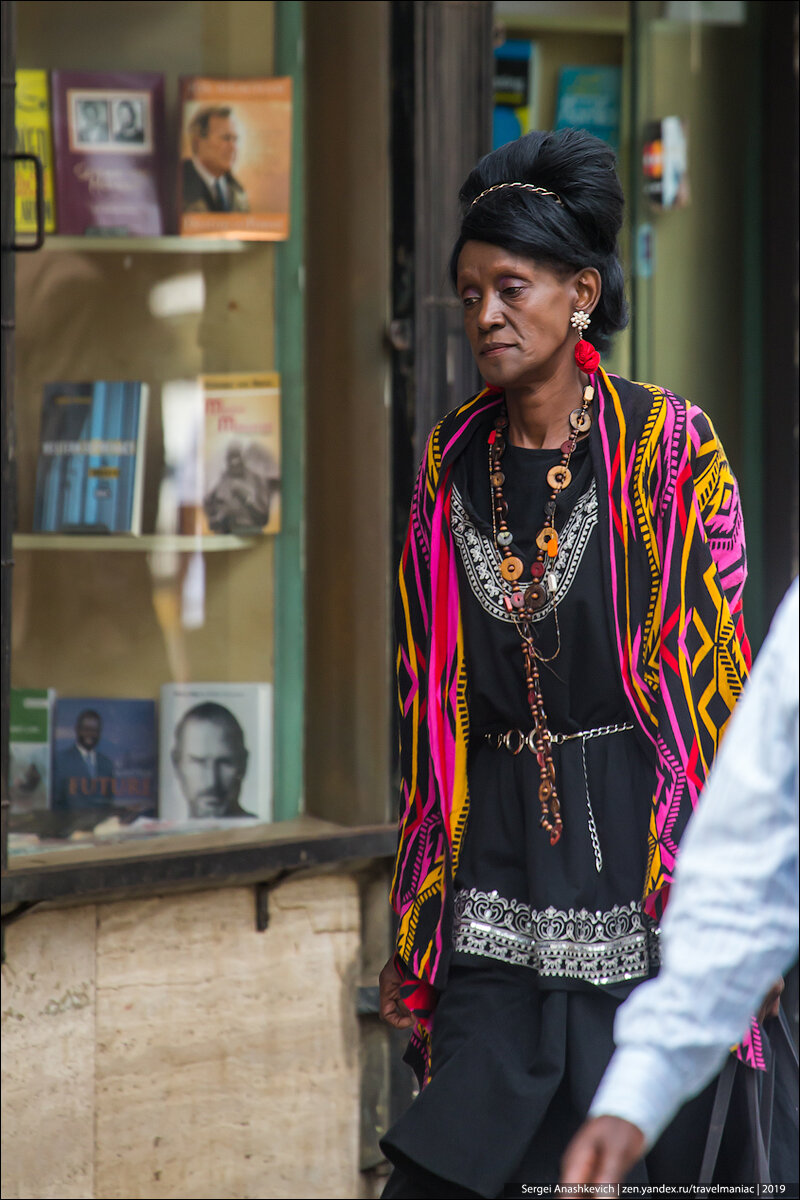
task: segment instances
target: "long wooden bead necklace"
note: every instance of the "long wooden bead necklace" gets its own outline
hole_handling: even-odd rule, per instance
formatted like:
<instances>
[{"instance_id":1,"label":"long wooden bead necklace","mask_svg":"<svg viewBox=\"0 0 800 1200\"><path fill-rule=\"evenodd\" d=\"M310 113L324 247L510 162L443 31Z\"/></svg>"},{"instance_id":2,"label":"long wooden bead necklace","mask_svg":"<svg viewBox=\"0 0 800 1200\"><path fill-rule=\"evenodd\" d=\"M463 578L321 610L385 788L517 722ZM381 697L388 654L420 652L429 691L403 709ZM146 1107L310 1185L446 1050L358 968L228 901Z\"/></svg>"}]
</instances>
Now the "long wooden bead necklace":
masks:
<instances>
[{"instance_id":1,"label":"long wooden bead necklace","mask_svg":"<svg viewBox=\"0 0 800 1200\"><path fill-rule=\"evenodd\" d=\"M503 495L504 473L500 465L506 446L506 432L509 422L504 403L489 435L489 473L492 496L493 536L500 559L499 573L511 590L504 595L505 606L514 618L521 638L526 680L527 698L534 725L534 740L540 780L538 794L541 813L540 825L549 835L550 844L555 846L561 835L563 824L552 755L551 738L544 707L538 663L552 661L559 653L560 641L555 600L556 580L552 567L558 554L559 542L555 519L557 497L570 484L572 477L569 465L578 441L589 432L592 422L589 408L594 397L594 386L586 385L581 406L569 413L570 434L561 446L561 461L548 471L547 481L551 491L545 506L544 522L535 539L537 551L530 568L531 581L523 585L524 563L511 549L514 536L508 525L508 504ZM552 600L557 634L557 649L549 658L544 658L535 645L533 617Z\"/></svg>"}]
</instances>

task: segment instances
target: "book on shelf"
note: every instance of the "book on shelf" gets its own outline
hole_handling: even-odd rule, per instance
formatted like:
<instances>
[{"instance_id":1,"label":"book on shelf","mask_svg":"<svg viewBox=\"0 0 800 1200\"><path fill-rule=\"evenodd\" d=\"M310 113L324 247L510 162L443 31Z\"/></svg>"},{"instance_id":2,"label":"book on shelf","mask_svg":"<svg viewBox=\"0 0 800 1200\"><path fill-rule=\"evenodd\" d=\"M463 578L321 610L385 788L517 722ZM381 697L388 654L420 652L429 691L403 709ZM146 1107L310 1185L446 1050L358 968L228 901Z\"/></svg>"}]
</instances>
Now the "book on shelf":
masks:
<instances>
[{"instance_id":1,"label":"book on shelf","mask_svg":"<svg viewBox=\"0 0 800 1200\"><path fill-rule=\"evenodd\" d=\"M619 148L620 128L621 68L613 66L566 66L560 68L554 129L558 130L571 127L580 128L609 143L616 152Z\"/></svg>"},{"instance_id":2,"label":"book on shelf","mask_svg":"<svg viewBox=\"0 0 800 1200\"><path fill-rule=\"evenodd\" d=\"M17 153L33 154L40 159L43 168L45 232L55 232L55 212L52 133L50 117L50 91L47 71L38 69L17 69L15 77L15 146ZM19 161L15 166L15 228L17 234L31 234L37 231L37 218L36 177L33 164Z\"/></svg>"},{"instance_id":3,"label":"book on shelf","mask_svg":"<svg viewBox=\"0 0 800 1200\"><path fill-rule=\"evenodd\" d=\"M143 382L123 381L53 382L44 386L34 512L34 531L55 533L138 534L141 530L141 512L148 388Z\"/></svg>"},{"instance_id":4,"label":"book on shelf","mask_svg":"<svg viewBox=\"0 0 800 1200\"><path fill-rule=\"evenodd\" d=\"M288 77L236 79L194 77L181 79L181 140L178 185L179 233L189 236L218 236L249 240L285 240L289 234L289 205L292 105L292 80Z\"/></svg>"},{"instance_id":5,"label":"book on shelf","mask_svg":"<svg viewBox=\"0 0 800 1200\"><path fill-rule=\"evenodd\" d=\"M52 72L52 98L58 228L61 235L158 236L164 233L163 206L164 134L164 82L162 74L151 72L87 72L56 70Z\"/></svg>"},{"instance_id":6,"label":"book on shelf","mask_svg":"<svg viewBox=\"0 0 800 1200\"><path fill-rule=\"evenodd\" d=\"M73 813L89 810L123 814L128 821L141 816L155 816L158 808L158 747L155 701L146 699L77 697L60 697L56 700L53 743L52 807L56 812Z\"/></svg>"},{"instance_id":7,"label":"book on shelf","mask_svg":"<svg viewBox=\"0 0 800 1200\"><path fill-rule=\"evenodd\" d=\"M529 39L509 39L494 49L494 74L493 147L497 148L537 128L538 116L539 57L537 42Z\"/></svg>"},{"instance_id":8,"label":"book on shelf","mask_svg":"<svg viewBox=\"0 0 800 1200\"><path fill-rule=\"evenodd\" d=\"M51 796L51 745L53 708L55 700L55 689L10 688L9 701L9 767L8 778L11 813L25 813L49 808Z\"/></svg>"},{"instance_id":9,"label":"book on shelf","mask_svg":"<svg viewBox=\"0 0 800 1200\"><path fill-rule=\"evenodd\" d=\"M272 684L265 683L177 683L162 685L160 703L160 819L181 823L185 821L240 821L248 819L272 820Z\"/></svg>"},{"instance_id":10,"label":"book on shelf","mask_svg":"<svg viewBox=\"0 0 800 1200\"><path fill-rule=\"evenodd\" d=\"M275 533L280 529L281 492L280 401L280 376L273 372L255 374L237 373L204 376L202 380L204 409L202 527L204 533L240 534Z\"/></svg>"}]
</instances>

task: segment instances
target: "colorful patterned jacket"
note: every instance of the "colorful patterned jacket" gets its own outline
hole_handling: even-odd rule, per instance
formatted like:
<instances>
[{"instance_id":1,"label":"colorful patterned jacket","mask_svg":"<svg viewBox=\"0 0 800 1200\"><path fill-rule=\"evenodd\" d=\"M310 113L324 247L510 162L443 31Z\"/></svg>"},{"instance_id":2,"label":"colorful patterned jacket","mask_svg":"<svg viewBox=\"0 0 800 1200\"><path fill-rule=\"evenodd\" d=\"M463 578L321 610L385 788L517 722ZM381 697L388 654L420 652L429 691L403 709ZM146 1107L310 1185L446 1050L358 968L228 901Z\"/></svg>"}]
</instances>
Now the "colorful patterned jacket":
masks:
<instances>
[{"instance_id":1,"label":"colorful patterned jacket","mask_svg":"<svg viewBox=\"0 0 800 1200\"><path fill-rule=\"evenodd\" d=\"M655 765L644 906L657 919L667 898L680 838L695 805L751 663L742 617L742 593L746 575L744 533L737 486L709 418L698 408L660 388L611 377L601 370L596 377L595 421L589 438L600 500L598 532L607 547L603 585L611 639L617 648L622 682L636 728ZM453 883L469 809L467 678L458 590L457 555L450 524L453 463L478 428L485 430L502 394L488 387L433 428L417 479L399 574L396 608L398 694L401 718L401 816L391 900L399 918L396 963L404 978L400 994L419 1019L406 1056L425 1082L432 1013L447 976L453 913ZM740 1053L754 1065L762 1065L756 1027Z\"/></svg>"}]
</instances>

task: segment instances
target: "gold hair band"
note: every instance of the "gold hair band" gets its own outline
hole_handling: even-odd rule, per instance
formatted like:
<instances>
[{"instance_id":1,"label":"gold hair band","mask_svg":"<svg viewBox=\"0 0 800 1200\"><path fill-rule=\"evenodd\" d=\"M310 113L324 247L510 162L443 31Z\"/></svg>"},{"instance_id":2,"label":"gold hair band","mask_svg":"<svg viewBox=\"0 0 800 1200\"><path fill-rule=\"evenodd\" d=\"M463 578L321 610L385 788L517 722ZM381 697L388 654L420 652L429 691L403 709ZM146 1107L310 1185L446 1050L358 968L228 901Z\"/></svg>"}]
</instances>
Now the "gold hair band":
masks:
<instances>
[{"instance_id":1,"label":"gold hair band","mask_svg":"<svg viewBox=\"0 0 800 1200\"><path fill-rule=\"evenodd\" d=\"M537 193L544 196L552 197L558 204L563 206L563 203L557 194L541 187L527 183L521 182L501 182L486 189L473 199L470 205L470 208L487 195L500 189L509 188L519 188Z\"/></svg>"}]
</instances>

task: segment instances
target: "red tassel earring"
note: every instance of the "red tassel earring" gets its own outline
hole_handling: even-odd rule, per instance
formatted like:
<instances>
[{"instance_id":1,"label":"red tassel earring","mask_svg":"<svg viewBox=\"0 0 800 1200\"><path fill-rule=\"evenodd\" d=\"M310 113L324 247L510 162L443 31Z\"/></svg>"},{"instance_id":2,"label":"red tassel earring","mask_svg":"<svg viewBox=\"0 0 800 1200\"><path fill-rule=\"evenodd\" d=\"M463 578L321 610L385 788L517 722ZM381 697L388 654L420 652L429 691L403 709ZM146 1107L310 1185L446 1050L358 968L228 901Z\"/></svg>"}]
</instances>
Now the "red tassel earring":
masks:
<instances>
[{"instance_id":1,"label":"red tassel earring","mask_svg":"<svg viewBox=\"0 0 800 1200\"><path fill-rule=\"evenodd\" d=\"M600 354L594 346L583 338L583 334L591 322L589 315L581 310L575 310L570 319L570 325L579 332L579 339L574 350L575 360L580 370L590 375L596 371L600 363Z\"/></svg>"}]
</instances>

